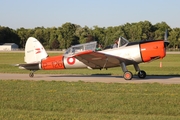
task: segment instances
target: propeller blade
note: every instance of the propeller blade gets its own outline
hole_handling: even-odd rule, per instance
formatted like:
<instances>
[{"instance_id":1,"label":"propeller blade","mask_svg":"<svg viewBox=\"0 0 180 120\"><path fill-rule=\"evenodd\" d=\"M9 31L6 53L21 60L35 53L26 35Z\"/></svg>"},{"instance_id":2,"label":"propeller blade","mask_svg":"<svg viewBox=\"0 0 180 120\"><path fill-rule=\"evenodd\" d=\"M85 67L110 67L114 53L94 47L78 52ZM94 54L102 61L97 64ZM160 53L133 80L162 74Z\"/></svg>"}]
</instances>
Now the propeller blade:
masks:
<instances>
[{"instance_id":1,"label":"propeller blade","mask_svg":"<svg viewBox=\"0 0 180 120\"><path fill-rule=\"evenodd\" d=\"M164 44L166 48L169 44L168 37L168 30L166 29L164 37Z\"/></svg>"}]
</instances>

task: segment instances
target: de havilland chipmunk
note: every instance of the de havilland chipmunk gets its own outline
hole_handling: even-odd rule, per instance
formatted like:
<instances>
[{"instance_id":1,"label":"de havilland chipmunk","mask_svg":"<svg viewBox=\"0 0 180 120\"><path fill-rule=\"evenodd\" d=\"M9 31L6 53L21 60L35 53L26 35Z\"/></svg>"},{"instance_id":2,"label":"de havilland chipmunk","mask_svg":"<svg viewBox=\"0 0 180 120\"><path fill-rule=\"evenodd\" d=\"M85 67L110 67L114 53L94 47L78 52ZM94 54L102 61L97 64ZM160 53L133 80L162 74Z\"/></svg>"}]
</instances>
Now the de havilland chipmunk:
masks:
<instances>
[{"instance_id":1,"label":"de havilland chipmunk","mask_svg":"<svg viewBox=\"0 0 180 120\"><path fill-rule=\"evenodd\" d=\"M164 58L166 55L166 46L167 46L169 42L167 40L167 33L166 31L165 36L166 36L164 40L147 40L136 42L129 42L129 41L122 37L119 38L118 43L116 48L112 48L106 49L100 51L96 51L97 42L95 41L87 43L75 45L70 47L66 51L63 55L55 56L49 56L40 42L36 39L32 37L29 37L26 43L25 48L25 55L24 60L26 63L15 65L22 69L30 70L31 71L28 76L33 77L36 70L51 70L74 69L80 68L99 69L105 69L115 67L121 67L124 74L123 76L125 80L130 80L134 77L133 76L132 72L128 71L127 67L125 66L132 65L133 65L137 73L138 77L142 79L146 77L146 72L140 69L139 66L140 63L144 63L149 62L153 60L160 59Z\"/></svg>"}]
</instances>

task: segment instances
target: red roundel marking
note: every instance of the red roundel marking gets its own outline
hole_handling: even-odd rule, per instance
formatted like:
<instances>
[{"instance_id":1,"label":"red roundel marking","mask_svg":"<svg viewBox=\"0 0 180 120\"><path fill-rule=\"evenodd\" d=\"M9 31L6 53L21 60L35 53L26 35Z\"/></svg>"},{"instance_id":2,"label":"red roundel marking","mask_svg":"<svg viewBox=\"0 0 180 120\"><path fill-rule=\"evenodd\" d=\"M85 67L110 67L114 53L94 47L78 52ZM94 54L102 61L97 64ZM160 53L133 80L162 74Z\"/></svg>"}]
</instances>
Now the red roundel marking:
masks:
<instances>
[{"instance_id":1,"label":"red roundel marking","mask_svg":"<svg viewBox=\"0 0 180 120\"><path fill-rule=\"evenodd\" d=\"M69 57L67 58L67 62L69 65L73 65L75 62L75 58L73 57Z\"/></svg>"}]
</instances>

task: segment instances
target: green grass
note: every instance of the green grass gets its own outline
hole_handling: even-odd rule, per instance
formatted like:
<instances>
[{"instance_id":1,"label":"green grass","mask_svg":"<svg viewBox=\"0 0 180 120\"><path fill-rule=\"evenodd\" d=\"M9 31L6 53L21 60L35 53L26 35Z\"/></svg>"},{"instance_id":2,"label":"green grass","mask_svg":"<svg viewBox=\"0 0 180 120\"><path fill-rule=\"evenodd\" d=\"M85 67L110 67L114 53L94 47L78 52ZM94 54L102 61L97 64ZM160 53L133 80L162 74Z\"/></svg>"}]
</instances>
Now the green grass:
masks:
<instances>
[{"instance_id":1,"label":"green grass","mask_svg":"<svg viewBox=\"0 0 180 120\"><path fill-rule=\"evenodd\" d=\"M162 60L157 60L147 63L141 63L140 66L141 69L146 71L147 75L180 75L180 55L178 54L169 54ZM0 53L0 73L29 73L29 71L25 70L21 70L11 65L19 63L24 63L24 53ZM83 69L79 69L73 70L75 69L57 70L50 70L46 71L40 70L35 72L37 73L48 74L46 73L53 74L82 74L86 75L95 74L104 74L119 75L123 75L122 69L119 67L115 67L117 68L111 68L107 70L95 70ZM132 65L127 67L133 73L135 73L134 67ZM50 56L54 56L59 54L58 53L50 53ZM162 61L163 66L162 68L158 67L160 66L160 61Z\"/></svg>"},{"instance_id":2,"label":"green grass","mask_svg":"<svg viewBox=\"0 0 180 120\"><path fill-rule=\"evenodd\" d=\"M38 120L67 119L87 120L112 119L122 119L145 120L143 119L150 120L172 119L176 120L180 119L180 85L158 84L159 83L147 84L124 84L112 83L108 84L104 83L87 83L79 81L80 82L60 82L54 81L50 82L40 81L22 81L16 80L8 81L4 81L0 80L0 119L4 120L14 119Z\"/></svg>"}]
</instances>

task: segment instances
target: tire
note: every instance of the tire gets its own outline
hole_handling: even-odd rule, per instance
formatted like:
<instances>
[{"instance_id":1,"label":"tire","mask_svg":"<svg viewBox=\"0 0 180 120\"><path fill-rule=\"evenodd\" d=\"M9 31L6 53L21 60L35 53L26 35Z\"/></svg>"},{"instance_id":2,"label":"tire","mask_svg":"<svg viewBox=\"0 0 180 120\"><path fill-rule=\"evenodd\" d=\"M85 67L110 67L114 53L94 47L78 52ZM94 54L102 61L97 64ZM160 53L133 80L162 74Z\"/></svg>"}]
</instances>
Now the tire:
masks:
<instances>
[{"instance_id":1,"label":"tire","mask_svg":"<svg viewBox=\"0 0 180 120\"><path fill-rule=\"evenodd\" d=\"M129 71L126 71L123 76L125 80L131 80L133 78L133 74Z\"/></svg>"},{"instance_id":2,"label":"tire","mask_svg":"<svg viewBox=\"0 0 180 120\"><path fill-rule=\"evenodd\" d=\"M29 77L34 77L34 73L30 72L32 73L29 73Z\"/></svg>"},{"instance_id":3,"label":"tire","mask_svg":"<svg viewBox=\"0 0 180 120\"><path fill-rule=\"evenodd\" d=\"M144 79L146 76L146 72L142 70L143 71L139 71L138 73L138 77L142 79Z\"/></svg>"}]
</instances>

